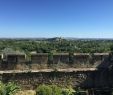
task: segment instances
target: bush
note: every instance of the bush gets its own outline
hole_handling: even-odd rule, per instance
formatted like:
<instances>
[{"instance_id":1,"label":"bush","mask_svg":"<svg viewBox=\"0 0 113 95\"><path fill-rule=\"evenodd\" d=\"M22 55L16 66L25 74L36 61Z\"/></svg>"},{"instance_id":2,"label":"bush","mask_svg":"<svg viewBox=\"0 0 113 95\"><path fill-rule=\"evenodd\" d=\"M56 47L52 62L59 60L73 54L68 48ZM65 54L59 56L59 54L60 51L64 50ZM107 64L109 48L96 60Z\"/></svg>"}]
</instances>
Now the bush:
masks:
<instances>
[{"instance_id":1,"label":"bush","mask_svg":"<svg viewBox=\"0 0 113 95\"><path fill-rule=\"evenodd\" d=\"M0 80L0 95L5 95L6 91L5 93L6 89L5 91L5 86Z\"/></svg>"},{"instance_id":2,"label":"bush","mask_svg":"<svg viewBox=\"0 0 113 95\"><path fill-rule=\"evenodd\" d=\"M20 87L15 84L16 83L10 82L6 84L6 89L7 95L12 95L16 94L16 92L20 90Z\"/></svg>"},{"instance_id":3,"label":"bush","mask_svg":"<svg viewBox=\"0 0 113 95\"><path fill-rule=\"evenodd\" d=\"M46 85L41 85L37 88L36 93L36 95L52 95L52 88L50 86Z\"/></svg>"},{"instance_id":4,"label":"bush","mask_svg":"<svg viewBox=\"0 0 113 95\"><path fill-rule=\"evenodd\" d=\"M75 95L74 92L75 94L75 90L71 87L68 88L64 89L63 88L62 93L64 95Z\"/></svg>"},{"instance_id":5,"label":"bush","mask_svg":"<svg viewBox=\"0 0 113 95\"><path fill-rule=\"evenodd\" d=\"M36 93L36 95L62 95L62 89L59 87L55 85L41 85L37 88Z\"/></svg>"},{"instance_id":6,"label":"bush","mask_svg":"<svg viewBox=\"0 0 113 95\"><path fill-rule=\"evenodd\" d=\"M61 95L62 93L62 89L59 87L55 85L51 85L52 91L52 95Z\"/></svg>"},{"instance_id":7,"label":"bush","mask_svg":"<svg viewBox=\"0 0 113 95\"><path fill-rule=\"evenodd\" d=\"M15 95L17 91L19 91L20 89L21 88L14 83L10 82L6 84L3 84L1 81L0 84L0 95Z\"/></svg>"}]
</instances>

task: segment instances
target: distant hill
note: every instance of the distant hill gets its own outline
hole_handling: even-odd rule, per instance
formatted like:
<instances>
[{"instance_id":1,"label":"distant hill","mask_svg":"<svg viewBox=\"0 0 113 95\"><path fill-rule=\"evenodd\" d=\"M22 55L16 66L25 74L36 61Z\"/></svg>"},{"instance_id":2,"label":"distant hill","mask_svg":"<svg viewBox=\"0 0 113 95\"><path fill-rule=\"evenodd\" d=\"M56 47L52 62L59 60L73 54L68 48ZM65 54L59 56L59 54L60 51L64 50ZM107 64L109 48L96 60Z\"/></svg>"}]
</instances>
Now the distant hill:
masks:
<instances>
[{"instance_id":1,"label":"distant hill","mask_svg":"<svg viewBox=\"0 0 113 95\"><path fill-rule=\"evenodd\" d=\"M87 41L94 40L113 40L113 38L81 38L67 37L56 37L50 38L46 38L42 37L44 38L0 38L0 40L27 40L28 42L28 40L41 41L52 41L65 40L74 40L72 41L76 40L74 41L79 40Z\"/></svg>"}]
</instances>

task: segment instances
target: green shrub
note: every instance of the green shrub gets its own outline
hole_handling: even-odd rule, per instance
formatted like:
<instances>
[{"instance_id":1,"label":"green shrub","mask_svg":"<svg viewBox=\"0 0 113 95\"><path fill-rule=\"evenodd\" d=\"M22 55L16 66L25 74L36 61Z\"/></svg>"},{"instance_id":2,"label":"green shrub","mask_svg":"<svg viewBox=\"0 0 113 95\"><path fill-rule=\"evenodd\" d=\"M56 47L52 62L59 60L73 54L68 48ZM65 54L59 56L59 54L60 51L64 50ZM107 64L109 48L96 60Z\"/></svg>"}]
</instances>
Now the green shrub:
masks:
<instances>
[{"instance_id":1,"label":"green shrub","mask_svg":"<svg viewBox=\"0 0 113 95\"><path fill-rule=\"evenodd\" d=\"M16 92L20 90L20 87L15 84L16 83L10 82L6 84L6 89L7 95L12 95L16 94Z\"/></svg>"},{"instance_id":2,"label":"green shrub","mask_svg":"<svg viewBox=\"0 0 113 95\"><path fill-rule=\"evenodd\" d=\"M5 86L0 80L0 95L5 95L6 91L5 93L6 89L5 91Z\"/></svg>"},{"instance_id":3,"label":"green shrub","mask_svg":"<svg viewBox=\"0 0 113 95\"><path fill-rule=\"evenodd\" d=\"M46 85L42 84L44 85L41 85L37 88L36 93L36 95L52 95L52 88L50 86Z\"/></svg>"},{"instance_id":4,"label":"green shrub","mask_svg":"<svg viewBox=\"0 0 113 95\"><path fill-rule=\"evenodd\" d=\"M37 88L36 93L36 95L62 95L62 89L59 87L55 85L43 85L45 84L41 85Z\"/></svg>"},{"instance_id":5,"label":"green shrub","mask_svg":"<svg viewBox=\"0 0 113 95\"><path fill-rule=\"evenodd\" d=\"M62 90L62 94L64 95L75 95L74 92L75 94L75 90L70 86L69 88L66 88Z\"/></svg>"},{"instance_id":6,"label":"green shrub","mask_svg":"<svg viewBox=\"0 0 113 95\"><path fill-rule=\"evenodd\" d=\"M52 95L61 95L62 93L62 89L56 85L51 85L52 91Z\"/></svg>"},{"instance_id":7,"label":"green shrub","mask_svg":"<svg viewBox=\"0 0 113 95\"><path fill-rule=\"evenodd\" d=\"M21 88L14 83L10 82L6 84L5 84L1 82L0 83L0 95L15 95L17 91L19 91L20 89Z\"/></svg>"},{"instance_id":8,"label":"green shrub","mask_svg":"<svg viewBox=\"0 0 113 95\"><path fill-rule=\"evenodd\" d=\"M39 87L37 87L37 89L36 89L36 95L82 95L82 94L85 95L86 94L86 92L79 88L77 88L74 90L70 85L68 88L62 88L56 85L44 85L44 84L39 86ZM81 94L81 93L83 93ZM82 92L81 92L82 91Z\"/></svg>"}]
</instances>

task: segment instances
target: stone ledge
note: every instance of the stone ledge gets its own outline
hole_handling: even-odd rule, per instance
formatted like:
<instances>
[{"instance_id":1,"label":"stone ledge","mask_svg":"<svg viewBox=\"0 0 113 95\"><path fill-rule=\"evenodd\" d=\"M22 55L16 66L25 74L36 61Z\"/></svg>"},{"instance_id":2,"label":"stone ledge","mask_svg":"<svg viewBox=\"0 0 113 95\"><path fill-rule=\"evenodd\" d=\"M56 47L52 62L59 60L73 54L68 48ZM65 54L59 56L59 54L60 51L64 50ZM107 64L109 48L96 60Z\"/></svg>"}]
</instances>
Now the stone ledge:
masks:
<instances>
[{"instance_id":1,"label":"stone ledge","mask_svg":"<svg viewBox=\"0 0 113 95\"><path fill-rule=\"evenodd\" d=\"M95 71L99 69L96 68L70 68L66 69L48 69L34 70L10 70L4 71L0 71L0 74L4 74L17 73L32 73L45 72L79 72L79 71L83 72L90 71Z\"/></svg>"}]
</instances>

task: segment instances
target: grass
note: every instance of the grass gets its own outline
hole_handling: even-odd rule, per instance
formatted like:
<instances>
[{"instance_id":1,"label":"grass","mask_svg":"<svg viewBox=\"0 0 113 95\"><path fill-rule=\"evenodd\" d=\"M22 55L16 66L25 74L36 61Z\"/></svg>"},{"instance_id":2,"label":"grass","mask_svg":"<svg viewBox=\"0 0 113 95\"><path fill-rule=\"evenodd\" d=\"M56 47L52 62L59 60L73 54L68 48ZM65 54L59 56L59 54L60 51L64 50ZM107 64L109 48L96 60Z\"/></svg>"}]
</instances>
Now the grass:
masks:
<instances>
[{"instance_id":1,"label":"grass","mask_svg":"<svg viewBox=\"0 0 113 95\"><path fill-rule=\"evenodd\" d=\"M15 95L36 95L36 92L33 90L26 90L22 91L20 91Z\"/></svg>"}]
</instances>

